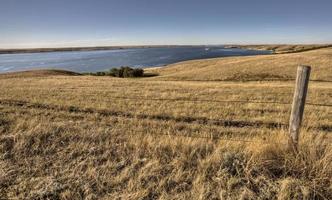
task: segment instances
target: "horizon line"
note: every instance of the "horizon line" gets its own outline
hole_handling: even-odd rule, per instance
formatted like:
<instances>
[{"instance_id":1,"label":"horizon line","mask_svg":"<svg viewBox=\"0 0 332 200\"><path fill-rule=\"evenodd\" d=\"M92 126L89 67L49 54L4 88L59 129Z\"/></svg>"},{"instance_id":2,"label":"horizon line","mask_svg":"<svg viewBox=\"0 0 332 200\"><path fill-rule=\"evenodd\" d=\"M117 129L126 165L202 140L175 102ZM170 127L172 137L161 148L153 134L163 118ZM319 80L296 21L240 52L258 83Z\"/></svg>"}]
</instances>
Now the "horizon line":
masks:
<instances>
[{"instance_id":1,"label":"horizon line","mask_svg":"<svg viewBox=\"0 0 332 200\"><path fill-rule=\"evenodd\" d=\"M23 48L25 47L4 48L0 48L1 51L8 50L28 50L47 49L69 49L74 48L72 49L79 48L136 48L143 47L141 48L156 47L169 47L176 46L180 47L197 46L230 46L234 45L235 46L256 45L332 45L332 42L326 42L328 43L322 42L324 43L234 43L214 44L145 44L125 45L99 45L93 46L95 45L79 46L71 46L43 47L29 47Z\"/></svg>"}]
</instances>

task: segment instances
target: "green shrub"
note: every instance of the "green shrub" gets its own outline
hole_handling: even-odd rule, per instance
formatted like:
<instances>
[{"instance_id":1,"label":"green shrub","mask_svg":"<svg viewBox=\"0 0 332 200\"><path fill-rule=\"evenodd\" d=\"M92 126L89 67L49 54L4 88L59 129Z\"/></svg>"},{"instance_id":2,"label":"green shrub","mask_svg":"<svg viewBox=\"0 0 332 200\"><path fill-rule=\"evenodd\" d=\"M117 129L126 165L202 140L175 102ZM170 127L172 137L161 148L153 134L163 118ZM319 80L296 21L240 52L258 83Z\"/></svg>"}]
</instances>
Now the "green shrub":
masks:
<instances>
[{"instance_id":1,"label":"green shrub","mask_svg":"<svg viewBox=\"0 0 332 200\"><path fill-rule=\"evenodd\" d=\"M111 76L123 78L134 77L143 77L144 75L144 70L139 68L122 67L120 68L115 68L111 69L109 73Z\"/></svg>"},{"instance_id":2,"label":"green shrub","mask_svg":"<svg viewBox=\"0 0 332 200\"><path fill-rule=\"evenodd\" d=\"M105 76L106 74L106 72L96 72L96 76Z\"/></svg>"},{"instance_id":3,"label":"green shrub","mask_svg":"<svg viewBox=\"0 0 332 200\"><path fill-rule=\"evenodd\" d=\"M84 75L105 76L112 76L122 78L139 77L143 77L144 75L144 70L139 68L133 68L129 67L125 66L127 67L113 68L111 69L107 72L104 71L92 73L93 72L84 73Z\"/></svg>"},{"instance_id":4,"label":"green shrub","mask_svg":"<svg viewBox=\"0 0 332 200\"><path fill-rule=\"evenodd\" d=\"M143 77L144 75L144 70L140 68L137 68L133 70L133 76L136 77Z\"/></svg>"},{"instance_id":5,"label":"green shrub","mask_svg":"<svg viewBox=\"0 0 332 200\"><path fill-rule=\"evenodd\" d=\"M110 71L110 76L119 77L123 77L123 71L120 69L116 68L112 68Z\"/></svg>"}]
</instances>

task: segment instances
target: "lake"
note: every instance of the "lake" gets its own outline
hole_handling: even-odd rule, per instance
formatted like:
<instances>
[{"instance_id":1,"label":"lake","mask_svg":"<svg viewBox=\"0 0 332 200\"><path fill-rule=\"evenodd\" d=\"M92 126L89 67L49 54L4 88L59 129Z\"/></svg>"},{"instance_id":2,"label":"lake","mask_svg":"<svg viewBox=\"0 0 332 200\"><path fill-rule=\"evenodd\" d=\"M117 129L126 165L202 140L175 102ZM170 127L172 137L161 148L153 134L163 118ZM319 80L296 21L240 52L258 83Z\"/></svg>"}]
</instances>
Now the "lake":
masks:
<instances>
[{"instance_id":1,"label":"lake","mask_svg":"<svg viewBox=\"0 0 332 200\"><path fill-rule=\"evenodd\" d=\"M123 49L113 50L91 51L52 52L42 53L31 53L9 54L0 54L0 72L6 72L45 68L64 69L79 72L89 72L104 71L114 67L127 66L144 68L149 67L161 66L188 60L210 58L236 56L245 56L254 55L271 54L271 51L262 51L242 49L232 48L228 49L221 47L173 47L165 48L143 48Z\"/></svg>"}]
</instances>

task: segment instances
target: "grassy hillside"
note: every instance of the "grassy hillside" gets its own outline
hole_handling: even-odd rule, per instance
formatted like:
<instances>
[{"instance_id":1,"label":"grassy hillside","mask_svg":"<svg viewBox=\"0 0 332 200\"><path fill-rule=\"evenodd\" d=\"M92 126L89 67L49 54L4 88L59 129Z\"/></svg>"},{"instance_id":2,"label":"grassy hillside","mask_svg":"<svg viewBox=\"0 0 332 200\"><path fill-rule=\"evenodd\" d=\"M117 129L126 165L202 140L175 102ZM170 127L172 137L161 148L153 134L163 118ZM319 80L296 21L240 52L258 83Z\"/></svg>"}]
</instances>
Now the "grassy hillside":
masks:
<instances>
[{"instance_id":1,"label":"grassy hillside","mask_svg":"<svg viewBox=\"0 0 332 200\"><path fill-rule=\"evenodd\" d=\"M298 54L215 59L185 62L154 70L161 74L157 77L133 79L87 76L71 76L77 74L61 74L45 71L38 71L0 76L0 197L7 199L224 199L332 199L332 148L331 144L332 120L332 107L331 48ZM300 141L299 155L294 155L286 149L288 116L290 111L294 82L289 80L294 78L298 63L313 64L313 80L325 80L310 82L308 98ZM244 82L238 80L259 80Z\"/></svg>"},{"instance_id":2,"label":"grassy hillside","mask_svg":"<svg viewBox=\"0 0 332 200\"><path fill-rule=\"evenodd\" d=\"M159 68L152 71L159 73L162 76L155 78L161 80L193 80L216 81L222 80L233 81L248 81L253 80L257 81L262 80L291 80L295 78L296 74L296 67L301 64L311 65L313 68L311 80L332 81L332 48L322 49L300 53L273 55L250 56L246 57L240 57L218 58L206 60L201 60L189 61L170 65L164 68Z\"/></svg>"},{"instance_id":3,"label":"grassy hillside","mask_svg":"<svg viewBox=\"0 0 332 200\"><path fill-rule=\"evenodd\" d=\"M241 48L259 50L266 50L273 51L273 53L278 54L289 53L302 52L307 51L324 48L328 47L332 47L332 45L330 44L321 45L317 44L307 45L293 45L282 44L278 45L229 45L224 47L229 48Z\"/></svg>"}]
</instances>

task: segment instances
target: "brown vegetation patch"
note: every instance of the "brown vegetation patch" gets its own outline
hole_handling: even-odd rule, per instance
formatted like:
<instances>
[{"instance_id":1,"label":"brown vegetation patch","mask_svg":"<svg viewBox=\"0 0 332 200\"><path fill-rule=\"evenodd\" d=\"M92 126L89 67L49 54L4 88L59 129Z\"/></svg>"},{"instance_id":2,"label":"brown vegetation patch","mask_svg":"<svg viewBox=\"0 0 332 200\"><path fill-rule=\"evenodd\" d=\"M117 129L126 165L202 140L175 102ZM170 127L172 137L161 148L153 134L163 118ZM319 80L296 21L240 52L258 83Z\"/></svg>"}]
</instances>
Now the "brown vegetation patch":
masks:
<instances>
[{"instance_id":1,"label":"brown vegetation patch","mask_svg":"<svg viewBox=\"0 0 332 200\"><path fill-rule=\"evenodd\" d=\"M77 76L81 74L75 72L63 70L51 69L43 69L41 70L32 70L26 71L14 72L4 73L0 74L0 79L7 78L22 78L37 77L56 76Z\"/></svg>"}]
</instances>

